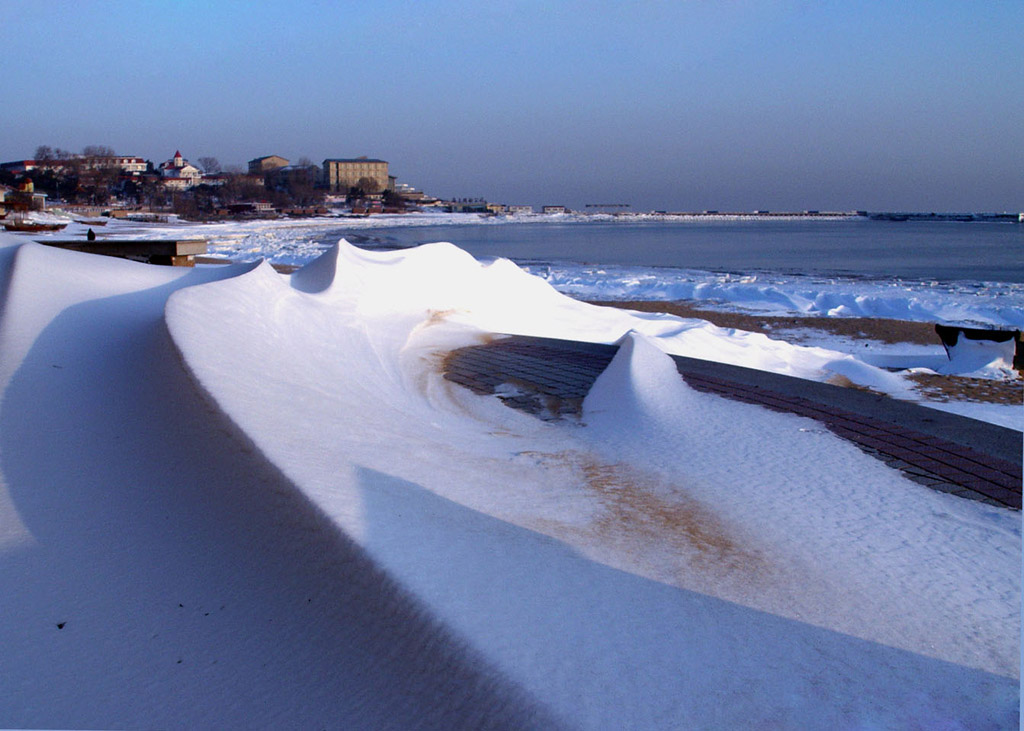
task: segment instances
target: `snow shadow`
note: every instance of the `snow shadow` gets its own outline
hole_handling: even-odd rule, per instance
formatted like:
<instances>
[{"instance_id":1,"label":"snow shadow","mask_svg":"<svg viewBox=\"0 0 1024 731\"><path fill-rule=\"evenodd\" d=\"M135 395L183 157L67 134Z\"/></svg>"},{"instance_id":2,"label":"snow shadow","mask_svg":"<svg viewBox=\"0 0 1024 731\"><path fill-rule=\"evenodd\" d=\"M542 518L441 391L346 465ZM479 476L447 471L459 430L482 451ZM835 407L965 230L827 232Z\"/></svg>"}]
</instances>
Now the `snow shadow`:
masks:
<instances>
[{"instance_id":1,"label":"snow shadow","mask_svg":"<svg viewBox=\"0 0 1024 731\"><path fill-rule=\"evenodd\" d=\"M4 483L32 542L0 552L0 726L92 727L461 728L551 727L550 719L517 688L497 678L470 650L451 637L335 527L326 523L293 486L200 394L180 363L162 318L168 294L210 274L142 291L84 302L63 310L35 340L0 400L0 489Z\"/></svg>"},{"instance_id":2,"label":"snow shadow","mask_svg":"<svg viewBox=\"0 0 1024 731\"><path fill-rule=\"evenodd\" d=\"M785 728L870 727L1003 727L1017 724L1019 687L1015 680L868 641L637 576L594 562L557 540L464 507L409 481L366 468L359 471L367 551L513 680L573 724L585 728L730 728L766 725ZM500 491L501 484L481 487Z\"/></svg>"}]
</instances>

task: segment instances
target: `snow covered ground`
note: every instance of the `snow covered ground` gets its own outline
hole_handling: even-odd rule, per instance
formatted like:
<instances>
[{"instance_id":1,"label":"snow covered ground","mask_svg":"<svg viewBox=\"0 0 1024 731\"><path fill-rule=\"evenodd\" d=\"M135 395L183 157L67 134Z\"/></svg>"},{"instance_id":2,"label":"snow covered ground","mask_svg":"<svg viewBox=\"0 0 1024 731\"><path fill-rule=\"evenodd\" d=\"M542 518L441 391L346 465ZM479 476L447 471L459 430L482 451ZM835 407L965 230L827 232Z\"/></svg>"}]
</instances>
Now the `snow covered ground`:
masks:
<instances>
[{"instance_id":1,"label":"snow covered ground","mask_svg":"<svg viewBox=\"0 0 1024 731\"><path fill-rule=\"evenodd\" d=\"M587 300L619 299L632 300L690 300L752 312L837 317L864 317L1016 328L1024 328L1024 285L999 282L972 282L950 283L786 275L775 273L719 273L680 269L550 264L527 268L560 291Z\"/></svg>"},{"instance_id":2,"label":"snow covered ground","mask_svg":"<svg viewBox=\"0 0 1024 731\"><path fill-rule=\"evenodd\" d=\"M875 317L1005 328L1024 328L1024 284L979 282L950 283L801 276L764 272L743 274L694 270L533 262L522 267L562 292L584 300L689 300L710 308L814 317ZM835 339L801 343L821 347L796 349L781 340L767 341L762 336L736 331L726 334L701 321L645 315L642 331L656 336L663 350L681 354L704 353L703 357L822 381L841 375L861 385L904 399L919 400L920 396L904 378L887 372L897 368L910 373L939 373L1005 380L1020 380L1010 365L1013 354L1004 346L958 353L952 362L937 340L931 347L873 345L867 350ZM325 235L341 227L373 237L375 231L400 227L573 223L580 224L628 220L611 216L535 215L497 217L429 212L344 219L334 217L193 224L175 221L159 224L114 220L104 227L101 234L145 239L204 237L212 255L238 261L266 260L272 263L305 264L325 253ZM1024 406L956 401L927 401L927 405L1024 431ZM72 223L64 236L82 235L88 226ZM608 340L609 334L599 329L580 338ZM711 329L714 348L704 346Z\"/></svg>"},{"instance_id":3,"label":"snow covered ground","mask_svg":"<svg viewBox=\"0 0 1024 731\"><path fill-rule=\"evenodd\" d=\"M676 375L666 350L818 378L835 372L900 389L898 377L826 348L800 348L702 323L595 307L572 300L504 260L484 265L449 244L378 254L341 244L289 278L263 263L180 271L58 250L0 234L0 648L0 726L490 727L661 728L785 727L1013 727L1019 718L1020 514L927 490L808 420L694 392ZM580 421L542 422L445 381L439 363L450 348L481 342L497 331L624 343L587 398Z\"/></svg>"}]
</instances>

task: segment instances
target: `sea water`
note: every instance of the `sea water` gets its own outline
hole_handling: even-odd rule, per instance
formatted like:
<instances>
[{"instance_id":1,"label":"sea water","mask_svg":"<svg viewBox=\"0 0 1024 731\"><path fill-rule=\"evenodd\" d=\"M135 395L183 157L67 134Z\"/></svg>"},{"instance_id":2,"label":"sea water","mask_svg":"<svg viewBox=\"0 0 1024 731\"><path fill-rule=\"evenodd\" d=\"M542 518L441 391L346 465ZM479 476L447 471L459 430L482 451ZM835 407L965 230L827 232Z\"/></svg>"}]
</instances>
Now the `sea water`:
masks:
<instances>
[{"instance_id":1,"label":"sea water","mask_svg":"<svg viewBox=\"0 0 1024 731\"><path fill-rule=\"evenodd\" d=\"M580 217L478 218L470 215L373 216L369 218L240 224L233 235L211 241L211 253L234 259L266 258L273 263L304 265L342 238L367 249L389 250L442 241L451 242L484 262L500 257L510 259L564 293L581 299L696 300L713 306L825 316L863 316L1024 328L1024 225L1015 222L883 221L862 218L822 219L690 220Z\"/></svg>"},{"instance_id":2,"label":"sea water","mask_svg":"<svg viewBox=\"0 0 1024 731\"><path fill-rule=\"evenodd\" d=\"M760 220L682 221L660 220L628 223L619 221L522 223L384 228L357 232L356 239L371 247L402 247L447 240L479 258L506 257L520 263L594 264L633 267L666 267L736 273L769 272L784 274L935 280L942 282L980 281L1024 283L1024 226L1019 223L887 221L854 218L833 220ZM324 235L324 240L332 242L345 233L344 229Z\"/></svg>"}]
</instances>

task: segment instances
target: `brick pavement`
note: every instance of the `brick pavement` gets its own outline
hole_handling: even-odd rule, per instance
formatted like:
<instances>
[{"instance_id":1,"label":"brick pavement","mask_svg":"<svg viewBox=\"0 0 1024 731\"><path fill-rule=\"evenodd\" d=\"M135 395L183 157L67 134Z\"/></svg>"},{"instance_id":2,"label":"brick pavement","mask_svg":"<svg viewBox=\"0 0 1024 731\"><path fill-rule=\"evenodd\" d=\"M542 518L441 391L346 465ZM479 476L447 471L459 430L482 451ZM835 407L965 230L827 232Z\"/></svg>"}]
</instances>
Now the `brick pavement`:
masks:
<instances>
[{"instance_id":1,"label":"brick pavement","mask_svg":"<svg viewBox=\"0 0 1024 731\"><path fill-rule=\"evenodd\" d=\"M680 374L692 388L732 399L814 419L871 455L904 472L911 479L938 490L987 503L1021 509L1023 434L1015 431L875 394L702 360L673 356ZM445 362L445 378L481 394L498 394L507 405L551 420L579 414L583 398L617 351L617 346L521 336L513 336L451 352Z\"/></svg>"}]
</instances>

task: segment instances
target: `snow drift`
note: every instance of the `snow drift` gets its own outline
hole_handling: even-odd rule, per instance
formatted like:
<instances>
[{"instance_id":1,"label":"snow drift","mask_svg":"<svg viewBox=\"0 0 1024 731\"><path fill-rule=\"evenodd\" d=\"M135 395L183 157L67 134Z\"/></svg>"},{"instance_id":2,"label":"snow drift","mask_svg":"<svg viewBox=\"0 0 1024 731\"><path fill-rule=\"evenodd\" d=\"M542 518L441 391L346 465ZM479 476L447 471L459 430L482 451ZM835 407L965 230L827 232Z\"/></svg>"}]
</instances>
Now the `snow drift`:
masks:
<instances>
[{"instance_id":1,"label":"snow drift","mask_svg":"<svg viewBox=\"0 0 1024 731\"><path fill-rule=\"evenodd\" d=\"M288 279L265 264L183 272L12 243L0 249L3 312L0 325L0 576L11 591L0 616L6 682L0 690L0 724L66 726L162 725L663 728L750 725L812 726L1005 725L1018 718L1020 515L925 490L809 421L691 391L666 366L674 347L811 373L838 359L827 351L787 347L694 323L595 308L570 300L506 261L484 266L449 244L375 255L343 243ZM586 400L581 422L541 422L446 382L439 367L445 352L501 331L624 343Z\"/></svg>"}]
</instances>

